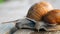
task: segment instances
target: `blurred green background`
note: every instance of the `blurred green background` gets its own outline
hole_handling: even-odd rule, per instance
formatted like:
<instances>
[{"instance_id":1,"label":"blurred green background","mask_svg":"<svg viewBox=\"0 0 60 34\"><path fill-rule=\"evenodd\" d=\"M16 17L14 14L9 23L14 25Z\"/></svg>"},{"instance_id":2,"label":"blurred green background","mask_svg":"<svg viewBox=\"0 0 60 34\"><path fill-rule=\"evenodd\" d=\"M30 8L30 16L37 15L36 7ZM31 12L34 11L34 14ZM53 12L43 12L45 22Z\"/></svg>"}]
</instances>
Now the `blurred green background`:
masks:
<instances>
[{"instance_id":1,"label":"blurred green background","mask_svg":"<svg viewBox=\"0 0 60 34\"><path fill-rule=\"evenodd\" d=\"M2 3L6 1L7 0L0 0L0 3Z\"/></svg>"}]
</instances>

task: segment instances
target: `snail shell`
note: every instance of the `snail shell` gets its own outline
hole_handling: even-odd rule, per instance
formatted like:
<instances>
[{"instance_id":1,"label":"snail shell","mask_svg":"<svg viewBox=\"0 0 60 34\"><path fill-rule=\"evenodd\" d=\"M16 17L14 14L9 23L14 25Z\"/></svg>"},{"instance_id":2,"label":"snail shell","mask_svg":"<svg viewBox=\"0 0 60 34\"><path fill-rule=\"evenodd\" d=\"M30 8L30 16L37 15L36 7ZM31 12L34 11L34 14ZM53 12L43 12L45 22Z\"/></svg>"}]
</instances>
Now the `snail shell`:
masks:
<instances>
[{"instance_id":1,"label":"snail shell","mask_svg":"<svg viewBox=\"0 0 60 34\"><path fill-rule=\"evenodd\" d=\"M50 12L45 15L44 20L46 23L53 24L60 24L60 10L56 9L55 10L51 10Z\"/></svg>"},{"instance_id":2,"label":"snail shell","mask_svg":"<svg viewBox=\"0 0 60 34\"><path fill-rule=\"evenodd\" d=\"M47 24L47 26L45 27L46 30L48 30L48 31L59 31L60 30L60 10L59 9L52 10L45 15L44 18L43 17L44 20L46 25ZM49 26L48 25L49 25ZM47 27L48 26L48 27Z\"/></svg>"},{"instance_id":3,"label":"snail shell","mask_svg":"<svg viewBox=\"0 0 60 34\"><path fill-rule=\"evenodd\" d=\"M28 13L26 17L33 19L33 20L40 21L42 17L43 16L49 11L53 9L53 8L50 3L46 2L40 2L35 4L29 9Z\"/></svg>"}]
</instances>

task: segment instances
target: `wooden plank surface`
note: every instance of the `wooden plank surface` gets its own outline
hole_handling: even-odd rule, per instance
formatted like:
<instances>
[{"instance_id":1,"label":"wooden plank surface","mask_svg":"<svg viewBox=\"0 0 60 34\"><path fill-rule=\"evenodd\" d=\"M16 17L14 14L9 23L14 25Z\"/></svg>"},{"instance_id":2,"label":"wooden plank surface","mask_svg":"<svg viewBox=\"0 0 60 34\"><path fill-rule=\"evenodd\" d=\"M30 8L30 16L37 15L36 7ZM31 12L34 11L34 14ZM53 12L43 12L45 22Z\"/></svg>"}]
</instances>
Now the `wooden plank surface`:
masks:
<instances>
[{"instance_id":1,"label":"wooden plank surface","mask_svg":"<svg viewBox=\"0 0 60 34\"><path fill-rule=\"evenodd\" d=\"M43 31L37 32L32 30L26 29L19 29L21 30L17 30L14 34L60 34L60 31L51 31L53 32L49 31L51 32Z\"/></svg>"},{"instance_id":2,"label":"wooden plank surface","mask_svg":"<svg viewBox=\"0 0 60 34\"><path fill-rule=\"evenodd\" d=\"M15 27L14 23L8 23L4 24L0 24L0 34L9 34L10 30L14 27Z\"/></svg>"}]
</instances>

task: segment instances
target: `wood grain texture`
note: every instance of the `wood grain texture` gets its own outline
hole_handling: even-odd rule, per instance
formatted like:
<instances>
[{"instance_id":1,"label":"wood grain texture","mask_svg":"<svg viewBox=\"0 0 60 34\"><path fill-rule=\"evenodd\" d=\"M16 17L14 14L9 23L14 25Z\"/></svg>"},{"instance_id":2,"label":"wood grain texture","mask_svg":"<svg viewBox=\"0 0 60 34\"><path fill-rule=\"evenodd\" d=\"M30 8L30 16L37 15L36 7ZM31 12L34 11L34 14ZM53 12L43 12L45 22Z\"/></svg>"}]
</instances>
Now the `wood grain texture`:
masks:
<instances>
[{"instance_id":1,"label":"wood grain texture","mask_svg":"<svg viewBox=\"0 0 60 34\"><path fill-rule=\"evenodd\" d=\"M60 31L56 31L52 32L54 31L51 32L41 31L39 32L33 32L30 34L60 34Z\"/></svg>"},{"instance_id":2,"label":"wood grain texture","mask_svg":"<svg viewBox=\"0 0 60 34\"><path fill-rule=\"evenodd\" d=\"M43 31L37 32L32 30L24 29L20 29L22 30L18 30L13 34L60 34L60 31L49 31L51 32L47 31Z\"/></svg>"}]
</instances>

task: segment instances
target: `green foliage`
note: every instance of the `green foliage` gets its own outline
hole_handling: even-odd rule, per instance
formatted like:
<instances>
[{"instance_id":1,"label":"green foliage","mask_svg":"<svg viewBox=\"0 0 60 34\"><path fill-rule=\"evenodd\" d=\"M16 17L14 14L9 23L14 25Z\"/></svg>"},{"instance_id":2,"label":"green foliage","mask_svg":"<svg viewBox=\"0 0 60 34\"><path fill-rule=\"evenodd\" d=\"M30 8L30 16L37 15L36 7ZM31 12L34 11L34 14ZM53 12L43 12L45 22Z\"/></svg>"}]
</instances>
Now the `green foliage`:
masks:
<instances>
[{"instance_id":1,"label":"green foliage","mask_svg":"<svg viewBox=\"0 0 60 34\"><path fill-rule=\"evenodd\" d=\"M0 0L0 3L3 3L4 1L5 0Z\"/></svg>"}]
</instances>

